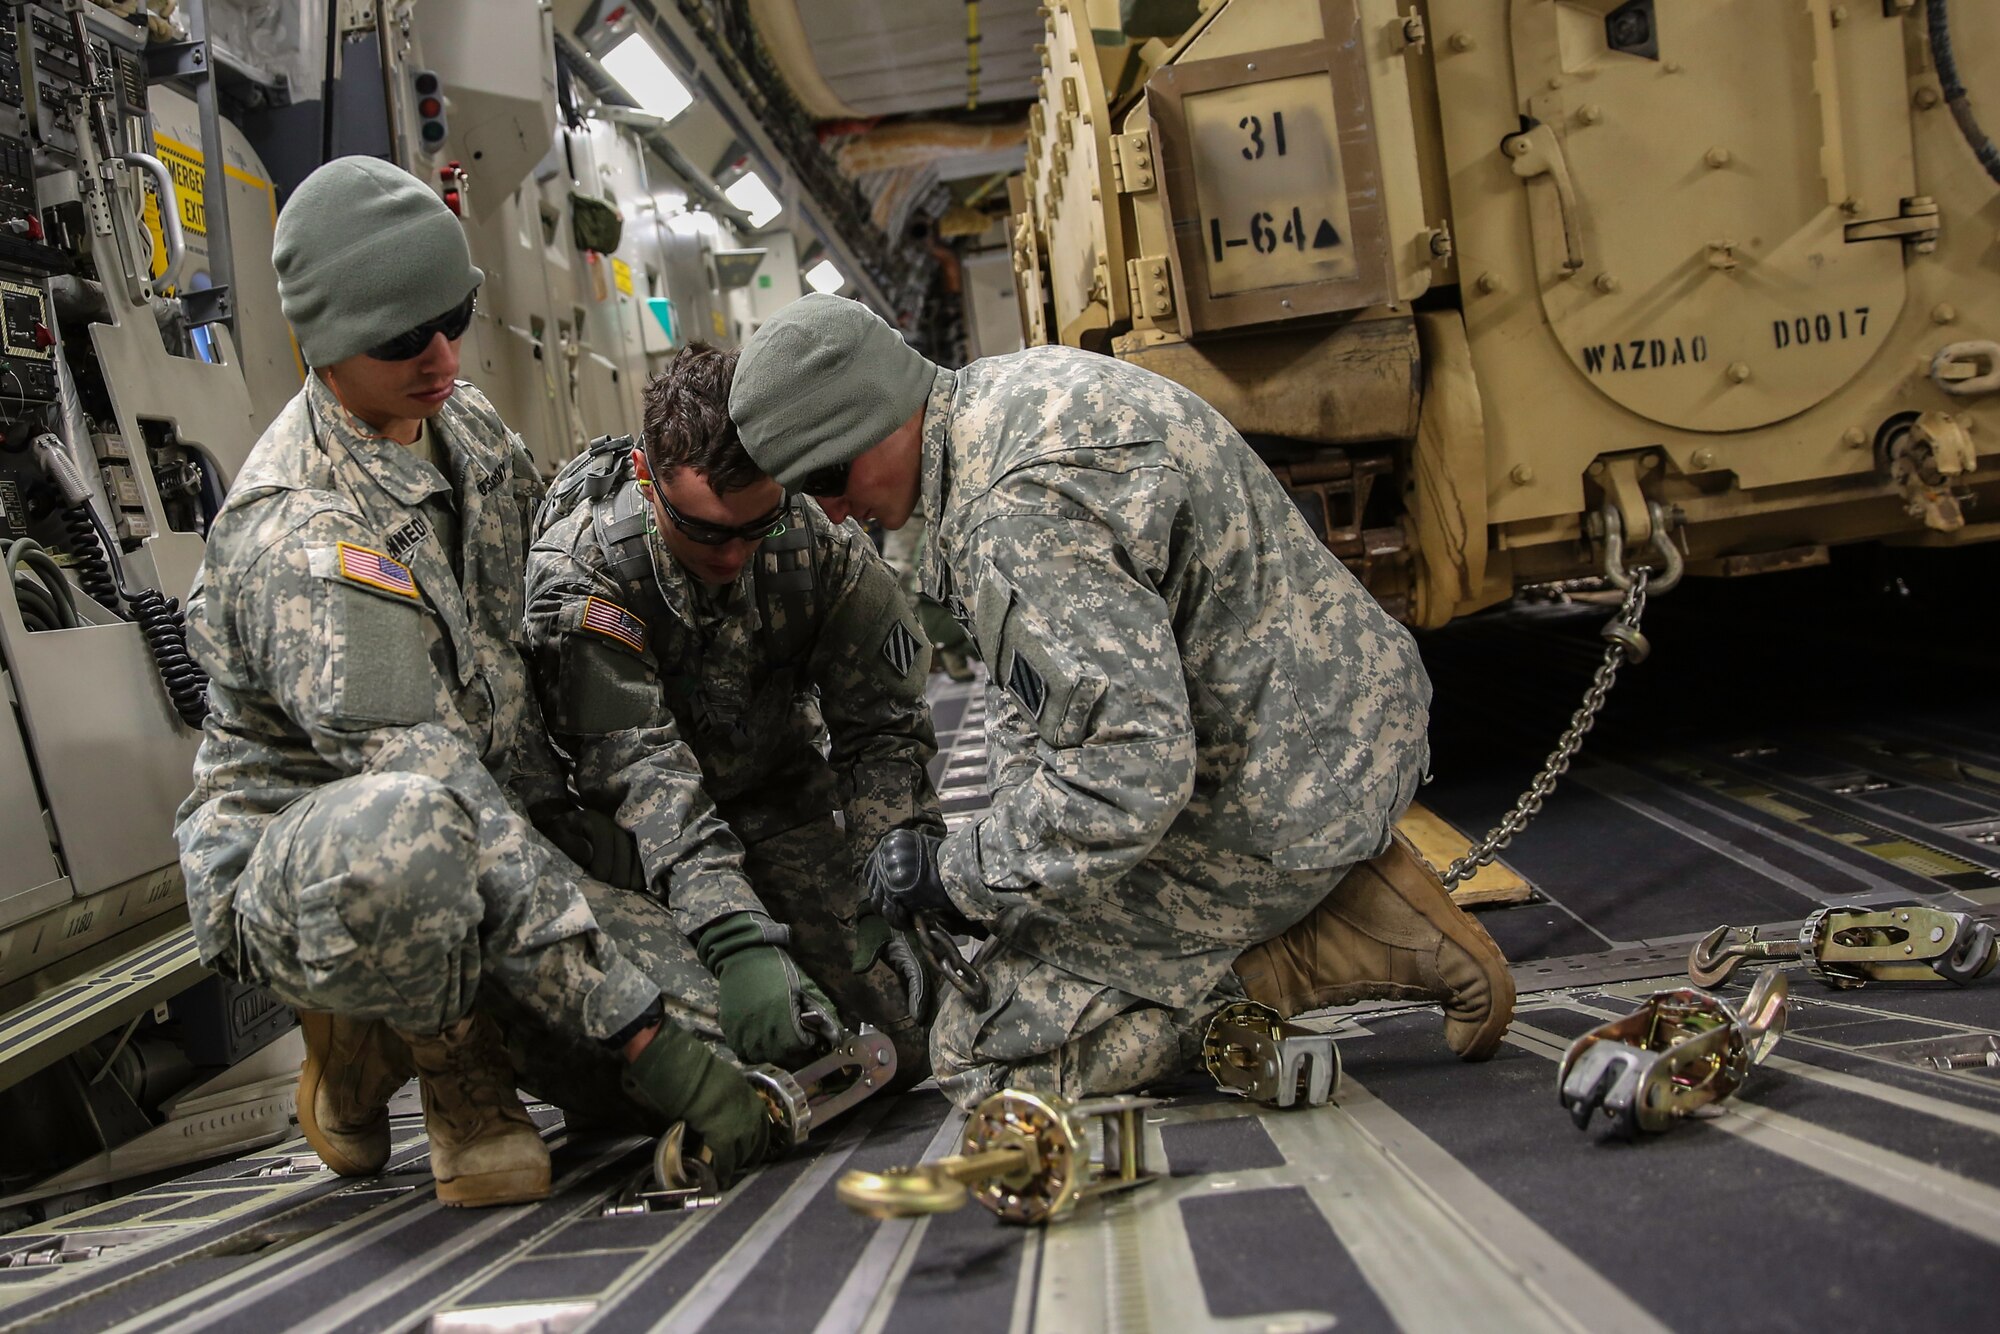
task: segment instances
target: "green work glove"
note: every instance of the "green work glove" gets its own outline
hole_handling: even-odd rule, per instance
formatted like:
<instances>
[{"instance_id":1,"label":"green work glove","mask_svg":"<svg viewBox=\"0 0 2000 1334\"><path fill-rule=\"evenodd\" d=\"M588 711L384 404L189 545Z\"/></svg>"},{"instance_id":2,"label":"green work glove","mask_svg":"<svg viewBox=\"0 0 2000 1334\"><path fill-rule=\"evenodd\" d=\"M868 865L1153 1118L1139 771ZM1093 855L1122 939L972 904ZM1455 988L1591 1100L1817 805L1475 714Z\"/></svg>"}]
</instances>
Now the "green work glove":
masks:
<instances>
[{"instance_id":1,"label":"green work glove","mask_svg":"<svg viewBox=\"0 0 2000 1334\"><path fill-rule=\"evenodd\" d=\"M900 977L904 988L907 1014L920 1025L928 1026L934 1017L938 993L932 970L910 936L896 931L881 915L865 910L855 923L856 941L851 967L855 974L867 973L878 961L885 959Z\"/></svg>"},{"instance_id":2,"label":"green work glove","mask_svg":"<svg viewBox=\"0 0 2000 1334\"><path fill-rule=\"evenodd\" d=\"M704 928L695 944L702 964L717 977L720 987L719 1019L727 1044L748 1064L770 1063L790 1070L803 1063L840 1033L840 1020L831 1002L786 952L790 931L759 912L743 911L724 917Z\"/></svg>"},{"instance_id":3,"label":"green work glove","mask_svg":"<svg viewBox=\"0 0 2000 1334\"><path fill-rule=\"evenodd\" d=\"M593 808L567 808L544 818L540 823L545 835L574 862L594 878L618 888L639 891L645 889L645 876L635 838L620 826L613 817Z\"/></svg>"},{"instance_id":4,"label":"green work glove","mask_svg":"<svg viewBox=\"0 0 2000 1334\"><path fill-rule=\"evenodd\" d=\"M628 1097L657 1114L665 1123L684 1122L706 1153L721 1185L726 1187L773 1151L771 1119L765 1103L739 1070L712 1052L701 1040L671 1022L665 1022L640 1054L623 1072L622 1083Z\"/></svg>"}]
</instances>

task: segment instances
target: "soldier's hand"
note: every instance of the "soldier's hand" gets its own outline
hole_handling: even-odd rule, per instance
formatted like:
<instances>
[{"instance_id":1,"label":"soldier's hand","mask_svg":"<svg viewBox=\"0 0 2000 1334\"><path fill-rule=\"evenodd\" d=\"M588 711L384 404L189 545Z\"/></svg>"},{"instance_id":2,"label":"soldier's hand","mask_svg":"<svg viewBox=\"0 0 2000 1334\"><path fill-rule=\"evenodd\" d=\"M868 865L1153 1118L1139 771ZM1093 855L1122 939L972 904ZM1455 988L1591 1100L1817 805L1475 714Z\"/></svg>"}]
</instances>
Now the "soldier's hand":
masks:
<instances>
[{"instance_id":1,"label":"soldier's hand","mask_svg":"<svg viewBox=\"0 0 2000 1334\"><path fill-rule=\"evenodd\" d=\"M788 954L789 930L757 912L739 912L719 920L702 931L696 945L702 962L717 978L720 988L719 1018L726 1043L748 1064L770 1063L790 1070L808 1060L841 1031L841 1022L834 1005Z\"/></svg>"},{"instance_id":2,"label":"soldier's hand","mask_svg":"<svg viewBox=\"0 0 2000 1334\"><path fill-rule=\"evenodd\" d=\"M894 930L887 920L873 911L864 911L856 923L856 941L852 969L857 975L869 971L879 961L886 961L899 976L905 993L906 1013L919 1024L926 1026L933 1020L938 993L934 974L921 952L909 937Z\"/></svg>"},{"instance_id":3,"label":"soldier's hand","mask_svg":"<svg viewBox=\"0 0 2000 1334\"><path fill-rule=\"evenodd\" d=\"M545 817L538 822L542 832L574 862L596 879L618 888L638 891L645 887L645 877L635 838L611 816L593 808L569 808Z\"/></svg>"},{"instance_id":4,"label":"soldier's hand","mask_svg":"<svg viewBox=\"0 0 2000 1334\"><path fill-rule=\"evenodd\" d=\"M713 1053L701 1040L667 1021L626 1069L621 1079L627 1095L659 1116L661 1127L682 1120L707 1152L719 1181L724 1187L772 1154L776 1142L767 1105L738 1069Z\"/></svg>"},{"instance_id":5,"label":"soldier's hand","mask_svg":"<svg viewBox=\"0 0 2000 1334\"><path fill-rule=\"evenodd\" d=\"M965 917L950 899L943 885L937 859L942 839L921 829L897 828L882 836L869 856L862 872L874 911L901 931L914 927L914 914L921 913L949 933L985 936L986 932Z\"/></svg>"}]
</instances>

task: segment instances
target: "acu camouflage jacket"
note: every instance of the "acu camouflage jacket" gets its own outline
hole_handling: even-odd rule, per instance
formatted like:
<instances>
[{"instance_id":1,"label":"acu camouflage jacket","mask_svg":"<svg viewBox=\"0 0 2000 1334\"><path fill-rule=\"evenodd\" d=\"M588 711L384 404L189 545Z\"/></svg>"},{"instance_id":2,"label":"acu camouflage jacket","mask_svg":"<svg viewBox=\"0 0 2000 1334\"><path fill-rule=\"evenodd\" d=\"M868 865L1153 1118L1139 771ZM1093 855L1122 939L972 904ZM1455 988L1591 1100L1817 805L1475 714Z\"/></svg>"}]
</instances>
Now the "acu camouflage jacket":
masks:
<instances>
[{"instance_id":1,"label":"acu camouflage jacket","mask_svg":"<svg viewBox=\"0 0 2000 1334\"><path fill-rule=\"evenodd\" d=\"M1254 893L1191 894L1172 874L1132 874L1144 862L1187 864L1218 855L1256 858L1284 871L1342 867L1380 852L1426 769L1429 685L1413 641L1313 534L1275 477L1220 414L1182 386L1116 360L1065 347L1040 347L939 373L924 416L922 505L938 522L922 576L924 592L953 611L975 640L992 679L992 810L947 839L941 865L954 901L1032 954L1169 1004L1189 1004L1220 977L1236 953L1299 919L1313 903L1271 902Z\"/></svg>"},{"instance_id":2,"label":"acu camouflage jacket","mask_svg":"<svg viewBox=\"0 0 2000 1334\"><path fill-rule=\"evenodd\" d=\"M609 495L580 503L541 533L530 553L527 636L552 736L572 760L572 781L583 802L615 816L637 839L645 872L688 936L731 912L764 909L742 872L742 846L842 811L856 884L861 863L880 835L899 825L943 826L926 766L936 749L924 693L931 650L892 572L856 526L834 526L811 499L791 499L787 534L767 540L731 586L711 590L690 577L652 531L650 504L629 479ZM787 582L801 596L770 595L769 587Z\"/></svg>"},{"instance_id":3,"label":"acu camouflage jacket","mask_svg":"<svg viewBox=\"0 0 2000 1334\"><path fill-rule=\"evenodd\" d=\"M560 780L517 642L523 606L526 523L541 490L525 448L478 391L464 382L425 428L440 432L457 477L449 481L407 448L360 428L315 375L305 386L264 432L215 520L187 616L190 645L210 678L210 713L177 828L193 924L204 961L229 970L236 956L235 887L267 821L292 801L338 778L378 772L424 774L444 784L474 819L480 841L487 963L510 989L555 1024L599 1038L616 1033L660 994L598 931L579 887L580 872L525 818L528 804L560 790ZM452 495L461 537L457 572L422 510L426 496ZM542 948L575 937L575 949Z\"/></svg>"}]
</instances>

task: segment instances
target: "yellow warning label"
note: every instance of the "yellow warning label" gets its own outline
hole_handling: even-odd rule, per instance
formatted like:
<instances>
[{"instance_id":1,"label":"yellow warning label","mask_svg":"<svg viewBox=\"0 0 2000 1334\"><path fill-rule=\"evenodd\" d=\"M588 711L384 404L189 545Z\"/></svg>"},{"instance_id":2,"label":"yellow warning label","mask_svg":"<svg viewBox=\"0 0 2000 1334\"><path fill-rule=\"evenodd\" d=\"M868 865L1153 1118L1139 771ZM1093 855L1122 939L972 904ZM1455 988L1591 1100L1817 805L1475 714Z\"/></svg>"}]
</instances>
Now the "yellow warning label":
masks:
<instances>
[{"instance_id":1,"label":"yellow warning label","mask_svg":"<svg viewBox=\"0 0 2000 1334\"><path fill-rule=\"evenodd\" d=\"M152 242L150 273L155 280L164 274L167 261L166 246L162 226L156 189L151 179L147 177L144 189L143 225L150 236Z\"/></svg>"},{"instance_id":2,"label":"yellow warning label","mask_svg":"<svg viewBox=\"0 0 2000 1334\"><path fill-rule=\"evenodd\" d=\"M183 230L190 235L207 236L204 204L205 172L201 156L165 139L156 137L157 154L166 165L174 181Z\"/></svg>"},{"instance_id":3,"label":"yellow warning label","mask_svg":"<svg viewBox=\"0 0 2000 1334\"><path fill-rule=\"evenodd\" d=\"M633 296L634 290L632 268L626 261L613 257L612 264L615 285L618 291L625 296Z\"/></svg>"},{"instance_id":4,"label":"yellow warning label","mask_svg":"<svg viewBox=\"0 0 2000 1334\"><path fill-rule=\"evenodd\" d=\"M728 339L728 326L724 316L720 311L711 310L711 322L715 336L719 339Z\"/></svg>"}]
</instances>

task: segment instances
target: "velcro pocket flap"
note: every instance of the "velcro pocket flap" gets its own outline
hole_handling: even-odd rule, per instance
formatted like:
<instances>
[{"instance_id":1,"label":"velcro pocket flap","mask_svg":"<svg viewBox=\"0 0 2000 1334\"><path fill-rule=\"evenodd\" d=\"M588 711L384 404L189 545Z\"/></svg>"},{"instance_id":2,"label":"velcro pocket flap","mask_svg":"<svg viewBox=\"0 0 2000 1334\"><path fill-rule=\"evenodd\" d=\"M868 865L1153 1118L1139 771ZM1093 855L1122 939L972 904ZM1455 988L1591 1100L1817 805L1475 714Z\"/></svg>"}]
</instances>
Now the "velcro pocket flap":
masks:
<instances>
[{"instance_id":1,"label":"velcro pocket flap","mask_svg":"<svg viewBox=\"0 0 2000 1334\"><path fill-rule=\"evenodd\" d=\"M557 719L552 720L558 731L585 736L598 736L650 725L666 716L661 684L652 667L638 656L603 639L578 636L567 638L562 645Z\"/></svg>"},{"instance_id":2,"label":"velcro pocket flap","mask_svg":"<svg viewBox=\"0 0 2000 1334\"><path fill-rule=\"evenodd\" d=\"M1081 744L1106 683L1103 674L1059 642L1044 618L1024 602L1006 579L989 568L981 573L972 608L975 638L1000 687L1010 693L1045 743L1061 750Z\"/></svg>"},{"instance_id":3,"label":"velcro pocket flap","mask_svg":"<svg viewBox=\"0 0 2000 1334\"><path fill-rule=\"evenodd\" d=\"M325 965L335 962L360 948L338 910L338 901L346 886L346 878L338 877L306 885L299 893L295 923L299 960L309 965Z\"/></svg>"},{"instance_id":4,"label":"velcro pocket flap","mask_svg":"<svg viewBox=\"0 0 2000 1334\"><path fill-rule=\"evenodd\" d=\"M365 725L408 726L432 720L436 706L436 687L429 658L425 603L413 591L403 592L392 569L379 584L355 575L374 572L374 566L355 565L351 555L356 549L344 543L310 552L311 569L322 581L323 625L328 638L328 695L322 712L328 720Z\"/></svg>"}]
</instances>

